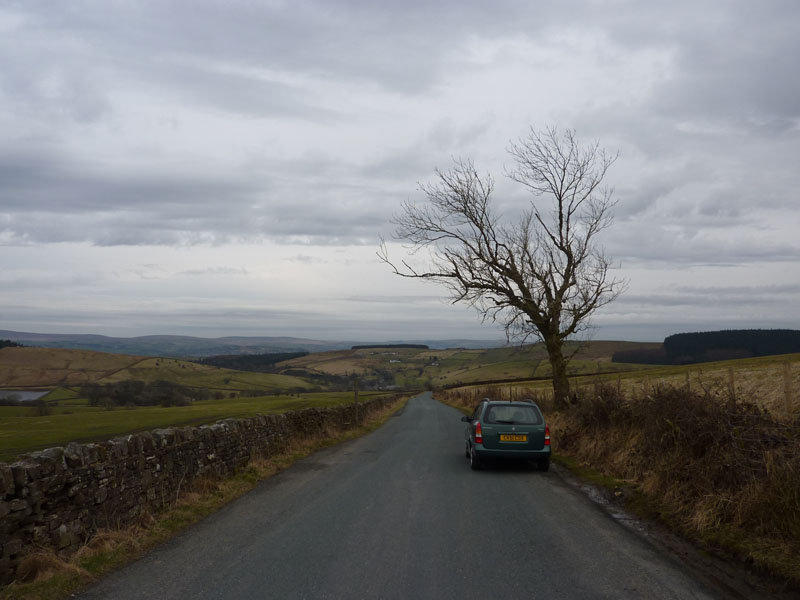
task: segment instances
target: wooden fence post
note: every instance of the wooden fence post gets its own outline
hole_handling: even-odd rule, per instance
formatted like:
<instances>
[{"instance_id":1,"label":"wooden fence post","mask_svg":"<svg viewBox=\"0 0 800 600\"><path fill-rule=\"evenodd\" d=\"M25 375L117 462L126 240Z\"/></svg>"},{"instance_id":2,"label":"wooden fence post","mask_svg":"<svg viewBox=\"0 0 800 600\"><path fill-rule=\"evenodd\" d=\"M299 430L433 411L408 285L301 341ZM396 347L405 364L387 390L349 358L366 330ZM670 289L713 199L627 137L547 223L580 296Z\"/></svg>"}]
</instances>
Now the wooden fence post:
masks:
<instances>
[{"instance_id":1,"label":"wooden fence post","mask_svg":"<svg viewBox=\"0 0 800 600\"><path fill-rule=\"evenodd\" d=\"M735 409L736 400L735 397L735 382L734 369L731 367L729 367L728 372L728 383L729 403L729 407L731 410Z\"/></svg>"},{"instance_id":2,"label":"wooden fence post","mask_svg":"<svg viewBox=\"0 0 800 600\"><path fill-rule=\"evenodd\" d=\"M786 414L791 419L793 415L792 379L791 372L791 363L787 361L784 366L784 398Z\"/></svg>"}]
</instances>

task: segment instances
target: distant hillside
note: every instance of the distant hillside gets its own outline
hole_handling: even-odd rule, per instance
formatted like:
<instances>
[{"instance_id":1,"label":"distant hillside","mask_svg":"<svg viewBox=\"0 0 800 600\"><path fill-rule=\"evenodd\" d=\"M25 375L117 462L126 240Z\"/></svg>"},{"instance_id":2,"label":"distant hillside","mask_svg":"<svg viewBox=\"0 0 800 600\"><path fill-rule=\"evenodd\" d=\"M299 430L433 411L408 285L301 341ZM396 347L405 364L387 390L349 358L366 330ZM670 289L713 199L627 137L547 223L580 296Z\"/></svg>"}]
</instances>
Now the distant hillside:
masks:
<instances>
[{"instance_id":1,"label":"distant hillside","mask_svg":"<svg viewBox=\"0 0 800 600\"><path fill-rule=\"evenodd\" d=\"M350 340L340 341L330 341L289 337L230 336L217 338L206 338L189 336L155 335L126 338L87 334L42 334L0 330L0 338L29 346L74 349L141 356L159 356L197 358L225 355L240 355L291 352L317 352L348 349L363 342ZM458 347L471 348L490 348L506 345L503 341L460 340L432 340L388 341L388 344L406 343L421 344L436 348Z\"/></svg>"},{"instance_id":2,"label":"distant hillside","mask_svg":"<svg viewBox=\"0 0 800 600\"><path fill-rule=\"evenodd\" d=\"M616 352L613 357L613 362L666 365L680 365L796 353L800 352L800 331L780 329L774 330L727 330L707 332L684 333L668 336L660 347L648 349L633 349Z\"/></svg>"},{"instance_id":3,"label":"distant hillside","mask_svg":"<svg viewBox=\"0 0 800 600\"><path fill-rule=\"evenodd\" d=\"M209 357L198 360L201 364L213 365L218 367L243 371L266 372L271 371L276 363L302 357L308 355L308 352L283 352L279 353L250 354L240 355L222 355Z\"/></svg>"},{"instance_id":4,"label":"distant hillside","mask_svg":"<svg viewBox=\"0 0 800 600\"><path fill-rule=\"evenodd\" d=\"M390 347L365 348L317 353L279 363L275 366L282 373L329 381L325 378L357 378L362 389L396 387L406 389L418 389L424 387L440 387L457 384L492 381L505 381L549 377L551 373L546 351L542 344L484 349L429 349ZM642 349L647 350L658 348L662 344L612 341L594 341L586 344L567 343L567 353L577 352L571 361L569 371L571 375L626 370L637 368L610 364L613 353L622 350Z\"/></svg>"},{"instance_id":5,"label":"distant hillside","mask_svg":"<svg viewBox=\"0 0 800 600\"><path fill-rule=\"evenodd\" d=\"M74 387L89 383L107 384L133 380L146 382L167 381L183 386L228 391L310 389L312 384L300 378L282 374L250 373L220 368L172 358L145 358L138 356L112 354L83 350L44 348L7 348L0 349L0 388L15 389L45 389L63 386Z\"/></svg>"},{"instance_id":6,"label":"distant hillside","mask_svg":"<svg viewBox=\"0 0 800 600\"><path fill-rule=\"evenodd\" d=\"M323 351L350 347L352 342L336 343L309 339L285 337L238 337L204 338L188 336L154 335L128 338L86 334L45 334L5 331L0 330L0 337L30 346L54 348L79 349L120 354L143 356L200 357L220 355L273 353L271 352Z\"/></svg>"},{"instance_id":7,"label":"distant hillside","mask_svg":"<svg viewBox=\"0 0 800 600\"><path fill-rule=\"evenodd\" d=\"M426 350L430 349L429 346L422 344L374 344L370 345L356 345L351 348L353 350L374 349L379 348L392 348L413 349Z\"/></svg>"},{"instance_id":8,"label":"distant hillside","mask_svg":"<svg viewBox=\"0 0 800 600\"><path fill-rule=\"evenodd\" d=\"M101 380L140 362L143 358L136 356L102 353L84 350L67 350L44 348L20 347L8 347L0 349L0 387L51 387L61 385L77 385L88 382Z\"/></svg>"}]
</instances>

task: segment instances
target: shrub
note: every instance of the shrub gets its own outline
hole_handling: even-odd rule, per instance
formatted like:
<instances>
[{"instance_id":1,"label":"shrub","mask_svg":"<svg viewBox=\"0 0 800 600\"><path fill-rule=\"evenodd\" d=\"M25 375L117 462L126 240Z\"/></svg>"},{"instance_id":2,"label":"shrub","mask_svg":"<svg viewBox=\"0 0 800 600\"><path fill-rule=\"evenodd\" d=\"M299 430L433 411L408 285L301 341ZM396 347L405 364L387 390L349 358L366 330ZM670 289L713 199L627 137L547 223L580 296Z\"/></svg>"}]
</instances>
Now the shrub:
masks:
<instances>
[{"instance_id":1,"label":"shrub","mask_svg":"<svg viewBox=\"0 0 800 600\"><path fill-rule=\"evenodd\" d=\"M582 395L574 395L573 400L573 406L572 411L577 421L584 427L608 426L614 423L630 423L632 416L631 408L625 398L616 387L609 385L597 385L590 392L586 392Z\"/></svg>"},{"instance_id":2,"label":"shrub","mask_svg":"<svg viewBox=\"0 0 800 600\"><path fill-rule=\"evenodd\" d=\"M42 399L37 399L31 403L32 405L32 410L31 414L35 417L47 416L51 415L53 411L52 407L46 402Z\"/></svg>"}]
</instances>

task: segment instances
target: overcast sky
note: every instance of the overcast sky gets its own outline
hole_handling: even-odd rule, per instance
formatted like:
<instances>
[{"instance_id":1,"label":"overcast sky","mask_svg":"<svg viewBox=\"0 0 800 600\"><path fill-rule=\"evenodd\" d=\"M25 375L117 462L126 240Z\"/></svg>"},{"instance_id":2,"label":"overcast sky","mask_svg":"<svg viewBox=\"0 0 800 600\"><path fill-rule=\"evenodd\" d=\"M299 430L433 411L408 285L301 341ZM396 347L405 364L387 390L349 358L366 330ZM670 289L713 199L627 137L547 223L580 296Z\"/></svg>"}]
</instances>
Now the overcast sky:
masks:
<instances>
[{"instance_id":1,"label":"overcast sky","mask_svg":"<svg viewBox=\"0 0 800 600\"><path fill-rule=\"evenodd\" d=\"M742 327L800 327L800 4L796 0L666 1L607 0L443 2L299 1L0 1L0 330L109 334L270 335L367 340L461 337L499 339L503 335L468 308L448 304L444 289L396 277L374 256L381 236L391 237L390 217L404 200L422 201L418 186L460 156L497 176L497 205L512 213L531 199L503 176L508 144L534 127L574 128L579 138L621 153L607 180L615 189L616 219L602 241L630 283L627 293L595 315L595 339L661 340L668 333Z\"/></svg>"}]
</instances>

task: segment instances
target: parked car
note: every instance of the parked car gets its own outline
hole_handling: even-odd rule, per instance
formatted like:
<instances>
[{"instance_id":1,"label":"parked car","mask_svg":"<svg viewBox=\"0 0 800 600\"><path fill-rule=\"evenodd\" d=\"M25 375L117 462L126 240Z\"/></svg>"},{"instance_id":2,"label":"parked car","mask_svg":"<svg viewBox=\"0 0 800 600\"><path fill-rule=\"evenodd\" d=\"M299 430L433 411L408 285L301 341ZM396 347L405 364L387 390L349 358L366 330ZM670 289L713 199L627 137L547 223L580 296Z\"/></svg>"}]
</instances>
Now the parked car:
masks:
<instances>
[{"instance_id":1,"label":"parked car","mask_svg":"<svg viewBox=\"0 0 800 600\"><path fill-rule=\"evenodd\" d=\"M534 462L541 471L547 471L550 465L551 449L549 428L539 407L532 401L493 401L487 398L480 402L470 417L464 416L461 420L465 422L465 453L473 470L480 469L488 461L494 459L522 459Z\"/></svg>"}]
</instances>

